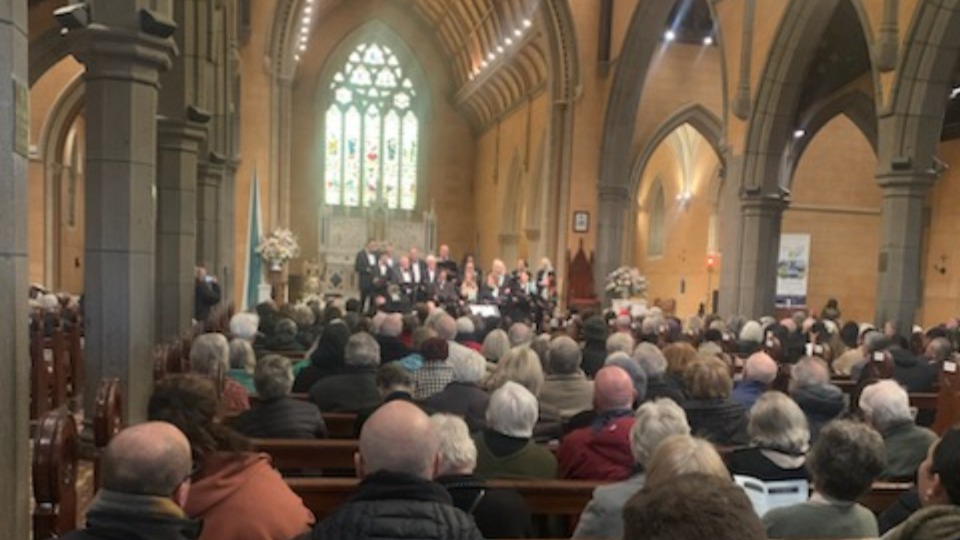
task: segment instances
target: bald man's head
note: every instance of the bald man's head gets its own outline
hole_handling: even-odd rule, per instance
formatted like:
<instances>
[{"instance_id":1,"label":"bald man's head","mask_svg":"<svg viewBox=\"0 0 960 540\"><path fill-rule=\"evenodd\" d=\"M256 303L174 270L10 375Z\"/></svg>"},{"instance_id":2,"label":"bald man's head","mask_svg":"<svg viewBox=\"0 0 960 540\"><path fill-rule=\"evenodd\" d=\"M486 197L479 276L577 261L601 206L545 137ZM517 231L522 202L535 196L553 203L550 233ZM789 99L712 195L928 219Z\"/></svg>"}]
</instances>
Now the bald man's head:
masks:
<instances>
[{"instance_id":1,"label":"bald man's head","mask_svg":"<svg viewBox=\"0 0 960 540\"><path fill-rule=\"evenodd\" d=\"M616 409L631 408L636 395L636 391L630 375L622 368L615 366L607 366L596 372L594 388L594 407L599 411Z\"/></svg>"},{"instance_id":2,"label":"bald man's head","mask_svg":"<svg viewBox=\"0 0 960 540\"><path fill-rule=\"evenodd\" d=\"M361 477L380 471L400 472L428 479L434 479L438 467L439 443L428 417L421 409L410 403L402 401L392 401L381 406L364 424L360 436L357 469Z\"/></svg>"},{"instance_id":3,"label":"bald man's head","mask_svg":"<svg viewBox=\"0 0 960 540\"><path fill-rule=\"evenodd\" d=\"M777 363L768 355L762 352L758 352L748 357L744 366L744 371L743 378L746 380L753 380L767 385L772 384L776 378L778 370Z\"/></svg>"},{"instance_id":4,"label":"bald man's head","mask_svg":"<svg viewBox=\"0 0 960 540\"><path fill-rule=\"evenodd\" d=\"M146 422L126 428L115 436L107 446L102 457L102 483L104 489L122 493L168 497L174 494L189 475L192 467L190 445L184 434L173 425L165 422Z\"/></svg>"}]
</instances>

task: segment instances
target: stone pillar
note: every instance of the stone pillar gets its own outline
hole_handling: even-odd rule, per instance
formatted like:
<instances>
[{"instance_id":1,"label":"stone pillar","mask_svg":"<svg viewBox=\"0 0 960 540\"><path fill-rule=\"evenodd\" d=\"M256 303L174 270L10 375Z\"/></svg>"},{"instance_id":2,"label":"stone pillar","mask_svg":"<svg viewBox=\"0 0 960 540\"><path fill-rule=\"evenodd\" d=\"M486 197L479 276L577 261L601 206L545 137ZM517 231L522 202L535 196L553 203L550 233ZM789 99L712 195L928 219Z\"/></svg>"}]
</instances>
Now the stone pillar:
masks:
<instances>
[{"instance_id":1,"label":"stone pillar","mask_svg":"<svg viewBox=\"0 0 960 540\"><path fill-rule=\"evenodd\" d=\"M94 396L102 377L119 377L124 384L125 420L130 424L144 419L152 382L151 352L154 345L155 319L156 163L157 141L156 121L159 71L169 69L175 46L171 39L143 33L138 27L140 1L96 1L90 6L97 22L69 34L73 54L85 65L86 135L86 187L85 356L87 360L87 396ZM93 399L87 399L87 414L92 416Z\"/></svg>"},{"instance_id":2,"label":"stone pillar","mask_svg":"<svg viewBox=\"0 0 960 540\"><path fill-rule=\"evenodd\" d=\"M219 264L217 271L221 284L222 300L226 302L233 300L236 277L235 265L236 251L236 194L235 190L236 174L239 164L239 160L231 159L226 164L219 199L219 207L220 225L218 234Z\"/></svg>"},{"instance_id":3,"label":"stone pillar","mask_svg":"<svg viewBox=\"0 0 960 540\"><path fill-rule=\"evenodd\" d=\"M881 325L888 321L896 321L899 332L909 332L916 318L916 311L920 304L921 261L922 257L921 251L926 197L935 175L927 172L901 171L878 172L877 179L883 193L881 216L881 237L878 270L879 275L876 308L876 324Z\"/></svg>"},{"instance_id":4,"label":"stone pillar","mask_svg":"<svg viewBox=\"0 0 960 540\"><path fill-rule=\"evenodd\" d=\"M736 315L740 313L740 270L741 266L740 253L741 222L742 218L739 182L742 156L728 156L727 165L719 197L717 212L717 224L719 228L720 269L718 313L724 316Z\"/></svg>"},{"instance_id":5,"label":"stone pillar","mask_svg":"<svg viewBox=\"0 0 960 540\"><path fill-rule=\"evenodd\" d=\"M194 311L194 272L197 248L197 177L199 148L206 135L205 129L191 122L160 118L158 132L159 140L157 162L158 169L157 274L157 340L164 340L175 336L190 326Z\"/></svg>"},{"instance_id":6,"label":"stone pillar","mask_svg":"<svg viewBox=\"0 0 960 540\"><path fill-rule=\"evenodd\" d=\"M598 211L595 220L597 224L597 242L594 272L595 291L599 294L604 289L606 276L622 264L622 252L626 229L625 230L626 215L630 205L629 190L623 186L600 186Z\"/></svg>"},{"instance_id":7,"label":"stone pillar","mask_svg":"<svg viewBox=\"0 0 960 540\"><path fill-rule=\"evenodd\" d=\"M755 319L765 315L772 315L775 305L777 268L782 215L787 203L778 196L749 195L741 197L741 229L739 251L740 274L739 301L739 314Z\"/></svg>"},{"instance_id":8,"label":"stone pillar","mask_svg":"<svg viewBox=\"0 0 960 540\"><path fill-rule=\"evenodd\" d=\"M3 412L3 419L0 423L0 510L0 538L27 539L31 533L30 501L29 416L30 391L29 378L28 308L27 304L28 278L27 230L28 214L27 191L28 143L29 116L27 10L27 0L15 0L0 3L0 124L0 244L0 329L0 408Z\"/></svg>"},{"instance_id":9,"label":"stone pillar","mask_svg":"<svg viewBox=\"0 0 960 540\"><path fill-rule=\"evenodd\" d=\"M200 163L198 177L197 218L197 243L196 258L198 262L203 262L211 273L218 272L220 267L218 235L220 228L220 201L224 172L223 164L212 161Z\"/></svg>"}]
</instances>

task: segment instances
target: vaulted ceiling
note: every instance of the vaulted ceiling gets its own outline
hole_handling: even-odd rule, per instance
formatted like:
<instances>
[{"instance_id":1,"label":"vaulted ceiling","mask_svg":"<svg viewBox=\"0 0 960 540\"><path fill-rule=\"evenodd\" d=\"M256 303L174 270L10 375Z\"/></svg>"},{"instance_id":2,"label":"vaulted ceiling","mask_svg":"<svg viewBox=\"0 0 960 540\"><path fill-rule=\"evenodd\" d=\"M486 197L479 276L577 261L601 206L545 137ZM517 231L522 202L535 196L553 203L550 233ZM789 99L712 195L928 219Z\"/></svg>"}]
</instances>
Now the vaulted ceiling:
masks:
<instances>
[{"instance_id":1,"label":"vaulted ceiling","mask_svg":"<svg viewBox=\"0 0 960 540\"><path fill-rule=\"evenodd\" d=\"M414 9L436 33L452 68L456 87L455 103L479 129L488 124L517 103L543 88L548 76L548 63L545 41L538 25L539 0L414 0Z\"/></svg>"}]
</instances>

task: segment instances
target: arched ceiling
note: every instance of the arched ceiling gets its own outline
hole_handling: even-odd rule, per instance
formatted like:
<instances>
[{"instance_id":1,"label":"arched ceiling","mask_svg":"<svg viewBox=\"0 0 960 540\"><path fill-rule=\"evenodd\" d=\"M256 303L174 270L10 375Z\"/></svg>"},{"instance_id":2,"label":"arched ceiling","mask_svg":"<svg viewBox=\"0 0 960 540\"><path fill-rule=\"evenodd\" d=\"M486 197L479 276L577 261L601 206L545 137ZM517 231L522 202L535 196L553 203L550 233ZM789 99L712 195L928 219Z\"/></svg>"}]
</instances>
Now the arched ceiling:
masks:
<instances>
[{"instance_id":1,"label":"arched ceiling","mask_svg":"<svg viewBox=\"0 0 960 540\"><path fill-rule=\"evenodd\" d=\"M478 129L484 127L522 100L543 88L548 78L548 64L546 47L538 16L539 0L414 0L414 9L436 33L452 68L457 88L455 96L456 104Z\"/></svg>"},{"instance_id":2,"label":"arched ceiling","mask_svg":"<svg viewBox=\"0 0 960 540\"><path fill-rule=\"evenodd\" d=\"M453 80L451 95L454 103L477 130L482 129L531 95L545 88L549 73L546 37L542 27L544 19L539 12L541 0L387 0L402 4L421 20L425 28L434 34L450 69ZM282 3L277 15L288 22L284 49L291 60L297 59L303 34L318 31L323 25L323 18L335 9L350 9L352 3L341 0L288 0ZM287 64L287 59L275 59L280 65Z\"/></svg>"}]
</instances>

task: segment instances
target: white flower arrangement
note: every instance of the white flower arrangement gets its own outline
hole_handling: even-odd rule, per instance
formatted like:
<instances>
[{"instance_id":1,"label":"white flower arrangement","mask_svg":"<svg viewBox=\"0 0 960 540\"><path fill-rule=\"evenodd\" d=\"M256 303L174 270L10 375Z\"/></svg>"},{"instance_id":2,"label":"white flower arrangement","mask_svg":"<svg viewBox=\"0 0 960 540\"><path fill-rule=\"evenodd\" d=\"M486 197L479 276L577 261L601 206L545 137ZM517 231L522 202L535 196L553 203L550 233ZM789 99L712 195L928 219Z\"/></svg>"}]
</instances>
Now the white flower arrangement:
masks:
<instances>
[{"instance_id":1,"label":"white flower arrangement","mask_svg":"<svg viewBox=\"0 0 960 540\"><path fill-rule=\"evenodd\" d=\"M300 254L300 248L297 240L294 234L288 229L277 229L261 239L256 251L266 262L272 265L282 264L292 259L297 258Z\"/></svg>"},{"instance_id":2,"label":"white flower arrangement","mask_svg":"<svg viewBox=\"0 0 960 540\"><path fill-rule=\"evenodd\" d=\"M623 266L613 271L607 276L606 281L605 291L608 297L612 299L623 299L637 297L644 298L647 290L647 279L635 268Z\"/></svg>"}]
</instances>

